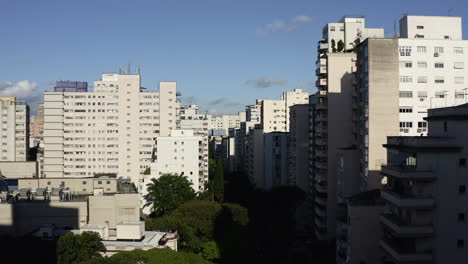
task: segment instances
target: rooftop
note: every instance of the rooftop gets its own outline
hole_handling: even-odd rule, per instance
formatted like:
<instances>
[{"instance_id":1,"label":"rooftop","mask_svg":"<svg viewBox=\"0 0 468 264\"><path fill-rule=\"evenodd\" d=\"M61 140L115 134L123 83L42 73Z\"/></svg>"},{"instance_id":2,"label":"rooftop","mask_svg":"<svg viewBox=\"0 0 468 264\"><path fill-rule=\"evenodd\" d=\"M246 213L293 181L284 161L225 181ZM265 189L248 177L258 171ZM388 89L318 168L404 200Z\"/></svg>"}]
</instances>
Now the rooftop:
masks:
<instances>
[{"instance_id":1,"label":"rooftop","mask_svg":"<svg viewBox=\"0 0 468 264\"><path fill-rule=\"evenodd\" d=\"M386 148L397 149L404 151L418 151L422 152L429 151L437 151L441 152L446 151L460 151L461 147L454 138L444 137L435 137L429 136L425 137L419 136L392 136L387 138L387 144L382 145Z\"/></svg>"},{"instance_id":2,"label":"rooftop","mask_svg":"<svg viewBox=\"0 0 468 264\"><path fill-rule=\"evenodd\" d=\"M457 106L440 108L428 109L428 117L425 118L425 120L439 120L443 119L450 120L468 120L468 104L463 104Z\"/></svg>"}]
</instances>

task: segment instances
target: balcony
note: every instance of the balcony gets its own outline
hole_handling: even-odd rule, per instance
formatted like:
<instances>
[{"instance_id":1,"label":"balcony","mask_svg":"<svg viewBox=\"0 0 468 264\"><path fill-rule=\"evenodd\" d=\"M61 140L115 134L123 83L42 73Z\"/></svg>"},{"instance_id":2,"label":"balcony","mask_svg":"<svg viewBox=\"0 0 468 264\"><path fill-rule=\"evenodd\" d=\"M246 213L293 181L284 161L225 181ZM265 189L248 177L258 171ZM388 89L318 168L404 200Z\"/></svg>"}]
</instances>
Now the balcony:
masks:
<instances>
[{"instance_id":1,"label":"balcony","mask_svg":"<svg viewBox=\"0 0 468 264\"><path fill-rule=\"evenodd\" d=\"M325 139L317 139L315 142L316 145L318 145L322 146L327 145L327 140Z\"/></svg>"},{"instance_id":2,"label":"balcony","mask_svg":"<svg viewBox=\"0 0 468 264\"><path fill-rule=\"evenodd\" d=\"M317 191L318 192L323 193L327 193L327 186L325 185L321 185L316 183L315 185L314 183L314 186Z\"/></svg>"},{"instance_id":3,"label":"balcony","mask_svg":"<svg viewBox=\"0 0 468 264\"><path fill-rule=\"evenodd\" d=\"M316 196L314 200L315 203L323 206L326 206L326 198L321 198L323 197Z\"/></svg>"},{"instance_id":4,"label":"balcony","mask_svg":"<svg viewBox=\"0 0 468 264\"><path fill-rule=\"evenodd\" d=\"M319 41L318 46L319 51L327 51L329 47L329 44L328 43L324 43L320 42Z\"/></svg>"},{"instance_id":5,"label":"balcony","mask_svg":"<svg viewBox=\"0 0 468 264\"><path fill-rule=\"evenodd\" d=\"M414 166L403 166L405 165L399 166L390 165L388 166L382 166L381 170L381 174L385 176L388 176L401 179L424 180L433 180L437 177L436 176L432 171L428 170L420 170L418 169Z\"/></svg>"},{"instance_id":6,"label":"balcony","mask_svg":"<svg viewBox=\"0 0 468 264\"><path fill-rule=\"evenodd\" d=\"M327 86L327 79L325 78L319 78L316 82L316 86L318 87L323 86Z\"/></svg>"},{"instance_id":7,"label":"balcony","mask_svg":"<svg viewBox=\"0 0 468 264\"><path fill-rule=\"evenodd\" d=\"M321 102L323 103L317 103L315 106L316 109L319 110L326 110L328 108L328 104L325 102Z\"/></svg>"},{"instance_id":8,"label":"balcony","mask_svg":"<svg viewBox=\"0 0 468 264\"><path fill-rule=\"evenodd\" d=\"M325 221L322 221L323 218L315 218L315 222L314 220L315 226L317 226L319 228L326 228L327 226Z\"/></svg>"},{"instance_id":9,"label":"balcony","mask_svg":"<svg viewBox=\"0 0 468 264\"><path fill-rule=\"evenodd\" d=\"M315 206L314 208L315 214L322 217L326 217L326 211L320 207L319 206Z\"/></svg>"},{"instance_id":10,"label":"balcony","mask_svg":"<svg viewBox=\"0 0 468 264\"><path fill-rule=\"evenodd\" d=\"M398 217L394 215L386 214L380 215L380 222L394 232L399 237L412 237L429 236L433 234L434 232L432 225L416 225L403 221Z\"/></svg>"},{"instance_id":11,"label":"balcony","mask_svg":"<svg viewBox=\"0 0 468 264\"><path fill-rule=\"evenodd\" d=\"M325 169L329 168L326 166L328 165L327 162L315 161L314 166L317 168L321 169Z\"/></svg>"},{"instance_id":12,"label":"balcony","mask_svg":"<svg viewBox=\"0 0 468 264\"><path fill-rule=\"evenodd\" d=\"M316 69L316 74L317 76L321 75L325 75L327 72L327 67L325 66L321 66Z\"/></svg>"},{"instance_id":13,"label":"balcony","mask_svg":"<svg viewBox=\"0 0 468 264\"><path fill-rule=\"evenodd\" d=\"M315 150L315 156L322 157L326 157L328 156L326 151L320 150Z\"/></svg>"},{"instance_id":14,"label":"balcony","mask_svg":"<svg viewBox=\"0 0 468 264\"><path fill-rule=\"evenodd\" d=\"M396 193L391 191L387 189L383 189L382 192L382 198L387 201L397 206L397 207L408 208L433 208L435 203L433 198L429 197L419 197L412 195L406 195Z\"/></svg>"},{"instance_id":15,"label":"balcony","mask_svg":"<svg viewBox=\"0 0 468 264\"><path fill-rule=\"evenodd\" d=\"M433 261L432 252L417 252L413 248L403 247L395 243L385 240L381 240L380 245L384 251L388 253L392 258L398 262L422 262L424 263Z\"/></svg>"}]
</instances>

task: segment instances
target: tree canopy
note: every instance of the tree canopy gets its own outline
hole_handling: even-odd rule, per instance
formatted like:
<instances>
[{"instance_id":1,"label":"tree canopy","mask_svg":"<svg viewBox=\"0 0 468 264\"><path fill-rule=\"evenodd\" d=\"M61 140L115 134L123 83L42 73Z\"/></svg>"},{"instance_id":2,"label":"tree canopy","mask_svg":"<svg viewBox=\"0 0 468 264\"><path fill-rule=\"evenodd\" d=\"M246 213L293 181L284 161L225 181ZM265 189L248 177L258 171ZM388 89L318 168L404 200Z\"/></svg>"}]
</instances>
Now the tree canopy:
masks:
<instances>
[{"instance_id":1,"label":"tree canopy","mask_svg":"<svg viewBox=\"0 0 468 264\"><path fill-rule=\"evenodd\" d=\"M196 194L186 176L174 174L165 174L158 178L153 178L147 186L148 194L144 197L149 201L153 201L153 213L157 216L161 216L168 213L172 211L185 202L191 200L195 199Z\"/></svg>"},{"instance_id":2,"label":"tree canopy","mask_svg":"<svg viewBox=\"0 0 468 264\"><path fill-rule=\"evenodd\" d=\"M103 257L99 253L107 251L101 241L99 234L94 232L84 232L80 235L77 235L71 232L69 232L57 240L57 264L77 264L90 263L95 259L99 259Z\"/></svg>"},{"instance_id":3,"label":"tree canopy","mask_svg":"<svg viewBox=\"0 0 468 264\"><path fill-rule=\"evenodd\" d=\"M218 159L216 163L215 173L214 178L214 197L215 201L219 202L223 202L224 200L224 167L223 163L221 159Z\"/></svg>"}]
</instances>

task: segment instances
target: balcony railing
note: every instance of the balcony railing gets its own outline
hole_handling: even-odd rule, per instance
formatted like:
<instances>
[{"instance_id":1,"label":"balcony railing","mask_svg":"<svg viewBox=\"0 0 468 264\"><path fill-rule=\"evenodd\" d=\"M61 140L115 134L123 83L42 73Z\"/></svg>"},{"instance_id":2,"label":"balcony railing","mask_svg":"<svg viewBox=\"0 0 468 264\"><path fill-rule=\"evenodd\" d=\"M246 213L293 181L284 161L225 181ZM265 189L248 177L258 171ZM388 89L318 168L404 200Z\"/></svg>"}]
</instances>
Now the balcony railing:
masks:
<instances>
[{"instance_id":1,"label":"balcony railing","mask_svg":"<svg viewBox=\"0 0 468 264\"><path fill-rule=\"evenodd\" d=\"M386 166L382 166L381 170L381 174L385 176L396 177L394 178L405 179L409 179L418 180L416 179L425 180L433 180L437 177L436 176L432 171L428 170L421 170L416 168L416 166L410 166L400 165L398 166L394 165L390 165Z\"/></svg>"},{"instance_id":2,"label":"balcony railing","mask_svg":"<svg viewBox=\"0 0 468 264\"><path fill-rule=\"evenodd\" d=\"M432 225L418 225L406 222L394 215L388 214L384 214L380 216L380 222L391 230L399 236L410 237L414 237L429 236L433 234L434 230Z\"/></svg>"},{"instance_id":3,"label":"balcony railing","mask_svg":"<svg viewBox=\"0 0 468 264\"><path fill-rule=\"evenodd\" d=\"M425 252L417 252L412 248L408 247L404 247L394 242L384 239L380 241L380 245L384 251L388 253L392 258L398 262L422 262L424 263L433 261L432 252L429 251Z\"/></svg>"},{"instance_id":4,"label":"balcony railing","mask_svg":"<svg viewBox=\"0 0 468 264\"><path fill-rule=\"evenodd\" d=\"M431 197L421 197L408 194L399 194L387 189L388 188L384 188L381 193L383 199L399 207L406 208L433 208L435 203L434 199Z\"/></svg>"}]
</instances>

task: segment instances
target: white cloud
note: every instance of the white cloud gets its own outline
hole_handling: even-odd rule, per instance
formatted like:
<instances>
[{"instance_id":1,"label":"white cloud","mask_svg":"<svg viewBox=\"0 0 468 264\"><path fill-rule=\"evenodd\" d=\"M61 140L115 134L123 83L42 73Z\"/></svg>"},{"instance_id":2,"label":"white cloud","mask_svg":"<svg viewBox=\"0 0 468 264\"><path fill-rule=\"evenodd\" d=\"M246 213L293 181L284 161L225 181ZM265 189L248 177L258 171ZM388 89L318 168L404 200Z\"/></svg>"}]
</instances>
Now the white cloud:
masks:
<instances>
[{"instance_id":1,"label":"white cloud","mask_svg":"<svg viewBox=\"0 0 468 264\"><path fill-rule=\"evenodd\" d=\"M312 18L308 16L303 15L299 15L289 20L291 21L287 22L283 20L276 20L272 23L266 25L257 29L257 35L267 35L267 34L276 32L280 31L289 32L293 31L299 27L301 25L312 21Z\"/></svg>"},{"instance_id":2,"label":"white cloud","mask_svg":"<svg viewBox=\"0 0 468 264\"><path fill-rule=\"evenodd\" d=\"M23 100L29 103L33 110L35 108L34 104L35 104L42 100L42 92L39 88L38 83L27 80L23 80L15 83L4 81L0 81L0 97L15 97L20 100Z\"/></svg>"},{"instance_id":3,"label":"white cloud","mask_svg":"<svg viewBox=\"0 0 468 264\"><path fill-rule=\"evenodd\" d=\"M267 88L276 85L280 85L286 83L286 81L274 77L268 76L266 76L259 79L253 80L247 80L245 83L249 85L251 85L258 88Z\"/></svg>"}]
</instances>

